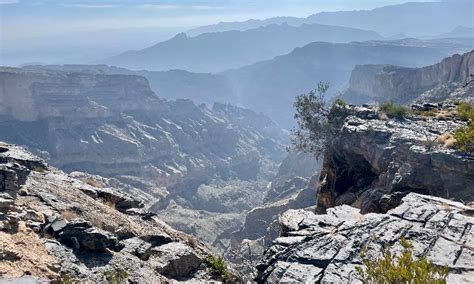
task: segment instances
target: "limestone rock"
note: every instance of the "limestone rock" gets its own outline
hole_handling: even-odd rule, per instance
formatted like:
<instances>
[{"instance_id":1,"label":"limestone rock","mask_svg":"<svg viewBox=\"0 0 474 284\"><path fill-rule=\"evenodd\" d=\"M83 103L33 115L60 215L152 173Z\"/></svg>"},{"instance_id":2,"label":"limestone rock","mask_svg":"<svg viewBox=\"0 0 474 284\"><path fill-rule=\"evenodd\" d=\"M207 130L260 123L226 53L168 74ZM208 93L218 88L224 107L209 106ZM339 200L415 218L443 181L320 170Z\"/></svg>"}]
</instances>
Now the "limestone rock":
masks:
<instances>
[{"instance_id":1,"label":"limestone rock","mask_svg":"<svg viewBox=\"0 0 474 284\"><path fill-rule=\"evenodd\" d=\"M2 249L0 253L0 275L15 281L23 281L20 277L28 274L41 280L54 281L62 281L68 277L76 281L85 281L97 283L105 281L104 274L120 270L127 272L129 281L134 282L144 281L151 283L169 282L168 277L199 281L212 279L206 264L200 266L206 258L210 256L210 251L203 244L189 236L174 230L152 214L146 218L141 214L134 215L126 214L100 200L100 189L89 185L92 191L82 190L86 184L52 167L47 167L44 162L30 154L24 149L12 145L2 144L2 149L8 149L0 151L0 174L7 174L9 178L0 180L0 193L3 206L0 209L0 241ZM108 192L111 199L121 195L119 191L113 189ZM17 193L24 189L27 194L21 195ZM42 170L36 169L37 165L43 165ZM14 186L5 186L14 180ZM90 195L93 190L97 195Z\"/></svg>"},{"instance_id":2,"label":"limestone rock","mask_svg":"<svg viewBox=\"0 0 474 284\"><path fill-rule=\"evenodd\" d=\"M164 275L175 279L189 276L193 271L197 270L204 261L195 254L192 248L184 244L173 242L152 249L150 261L154 263L158 272Z\"/></svg>"},{"instance_id":3,"label":"limestone rock","mask_svg":"<svg viewBox=\"0 0 474 284\"><path fill-rule=\"evenodd\" d=\"M365 247L370 257L379 257L384 247L396 254L402 249L399 240L403 237L413 245L414 256L418 258L424 256L436 264L449 267L448 283L469 283L474 270L472 259L474 251L471 244L474 239L473 232L470 228L474 218L472 214L474 208L455 202L441 198L411 193L405 197L399 206L385 214L372 213L364 215L359 214L356 209L346 205L329 209L327 214L319 215L303 210L291 210L284 213L280 219L283 229L282 237L275 240L258 266L259 274L257 282L279 282L361 283L354 267L361 265L360 253Z\"/></svg>"},{"instance_id":4,"label":"limestone rock","mask_svg":"<svg viewBox=\"0 0 474 284\"><path fill-rule=\"evenodd\" d=\"M472 201L474 189L474 159L454 150L435 145L429 149L426 145L426 141L435 139L440 135L447 132L451 132L460 127L464 126L464 122L453 120L440 121L432 119L427 121L410 118L399 120L384 120L376 118L368 118L366 114L375 108L352 107L338 108L340 112L347 112L346 119L336 118L342 121L339 135L327 148L320 178L321 186L317 188L317 210L322 213L327 208L343 204L348 204L361 209L363 213L370 212L384 212L397 205L402 196L410 192L414 192L461 200L468 202Z\"/></svg>"}]
</instances>

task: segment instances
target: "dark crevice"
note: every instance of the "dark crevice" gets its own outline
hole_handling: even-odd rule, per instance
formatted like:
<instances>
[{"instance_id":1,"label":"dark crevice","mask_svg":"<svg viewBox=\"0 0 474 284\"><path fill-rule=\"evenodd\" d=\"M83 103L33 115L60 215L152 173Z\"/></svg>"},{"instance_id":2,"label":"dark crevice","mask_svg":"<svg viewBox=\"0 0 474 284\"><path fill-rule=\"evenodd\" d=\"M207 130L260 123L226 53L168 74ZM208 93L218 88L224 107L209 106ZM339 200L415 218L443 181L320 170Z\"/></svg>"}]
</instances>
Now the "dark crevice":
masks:
<instances>
[{"instance_id":1,"label":"dark crevice","mask_svg":"<svg viewBox=\"0 0 474 284\"><path fill-rule=\"evenodd\" d=\"M468 233L469 233L472 228L472 223L466 223L463 229L463 231L459 239L461 241L464 236ZM466 240L462 243L464 243L468 240Z\"/></svg>"},{"instance_id":2,"label":"dark crevice","mask_svg":"<svg viewBox=\"0 0 474 284\"><path fill-rule=\"evenodd\" d=\"M346 155L339 159L334 159L335 166L336 170L336 179L334 184L335 194L340 195L349 191L356 194L360 190L366 188L371 185L377 176L369 163L363 156L355 154Z\"/></svg>"}]
</instances>

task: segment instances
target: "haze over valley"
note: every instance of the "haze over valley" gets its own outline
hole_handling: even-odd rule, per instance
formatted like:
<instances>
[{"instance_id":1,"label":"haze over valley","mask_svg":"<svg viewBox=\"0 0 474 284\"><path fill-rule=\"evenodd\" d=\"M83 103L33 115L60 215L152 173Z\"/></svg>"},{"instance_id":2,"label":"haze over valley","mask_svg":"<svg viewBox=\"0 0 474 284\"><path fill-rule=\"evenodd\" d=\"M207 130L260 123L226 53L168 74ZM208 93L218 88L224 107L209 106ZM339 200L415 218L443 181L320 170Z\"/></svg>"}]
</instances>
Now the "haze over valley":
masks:
<instances>
[{"instance_id":1,"label":"haze over valley","mask_svg":"<svg viewBox=\"0 0 474 284\"><path fill-rule=\"evenodd\" d=\"M474 155L474 0L451 0L406 2L402 0L312 1L187 0L180 2L161 0L40 1L0 0L1 31L0 62L0 245L0 279L33 283L88 281L106 283L159 283L172 281L286 283L350 283L371 280L369 265L391 250L396 258L404 248L413 263L431 271L414 279L397 278L398 283L432 283L473 283L473 232Z\"/></svg>"}]
</instances>

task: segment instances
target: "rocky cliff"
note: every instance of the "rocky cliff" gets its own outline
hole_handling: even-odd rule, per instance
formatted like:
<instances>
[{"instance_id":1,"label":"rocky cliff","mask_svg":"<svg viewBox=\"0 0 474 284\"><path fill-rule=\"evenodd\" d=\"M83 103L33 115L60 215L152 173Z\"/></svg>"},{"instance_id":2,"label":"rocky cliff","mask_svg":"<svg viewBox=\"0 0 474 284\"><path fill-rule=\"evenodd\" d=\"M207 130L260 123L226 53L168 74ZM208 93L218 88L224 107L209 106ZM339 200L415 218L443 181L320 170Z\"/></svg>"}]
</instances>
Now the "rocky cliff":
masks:
<instances>
[{"instance_id":1,"label":"rocky cliff","mask_svg":"<svg viewBox=\"0 0 474 284\"><path fill-rule=\"evenodd\" d=\"M409 68L387 65L359 65L353 70L350 81L350 87L342 96L343 99L352 103L364 103L372 101L380 102L389 101L404 103L421 100L432 102L450 100L472 100L473 90L469 83L474 79L471 75L474 74L474 51L460 55L457 54L444 60L437 64L421 68Z\"/></svg>"},{"instance_id":2,"label":"rocky cliff","mask_svg":"<svg viewBox=\"0 0 474 284\"><path fill-rule=\"evenodd\" d=\"M257 281L261 283L294 283L298 282L335 283L362 283L354 267L362 266L361 252L365 250L371 259L380 256L383 249L389 249L395 255L401 251L400 239L404 238L412 244L415 257L425 257L436 264L449 267L448 283L471 283L474 275L474 265L472 261L474 252L472 244L474 237L472 227L474 207L440 198L412 193L405 197L400 205L385 214L372 213L363 215L355 208L345 205L329 209L326 215L317 215L310 211L300 210L288 210L279 219L283 234L274 241L272 246L267 250L264 258L257 267L260 272Z\"/></svg>"},{"instance_id":3,"label":"rocky cliff","mask_svg":"<svg viewBox=\"0 0 474 284\"><path fill-rule=\"evenodd\" d=\"M338 205L347 204L360 208L362 212L385 212L393 207L403 195L412 192L462 200L468 202L473 201L474 183L474 158L468 155L434 142L443 134L452 132L456 129L465 125L465 122L454 119L439 120L434 117L428 118L413 117L402 119L380 119L376 107L335 107L333 112L334 120L342 121L340 131L336 139L326 149L320 180L320 186L317 191L317 207L320 212Z\"/></svg>"},{"instance_id":4,"label":"rocky cliff","mask_svg":"<svg viewBox=\"0 0 474 284\"><path fill-rule=\"evenodd\" d=\"M425 257L435 263L449 268L448 283L469 283L474 275L472 240L474 178L474 159L472 155L455 150L441 138L467 123L452 117L428 117L412 115L397 119L388 119L375 107L365 107L334 105L328 120L337 130L333 140L327 145L319 181L310 183L316 198L314 206L298 210L289 210L279 216L278 222L272 223L274 239L257 266L258 274L256 281L263 283L276 282L361 283L355 267L362 266L361 254L364 250L371 260L379 256L384 249L390 249L395 255L401 251L400 239L404 238L412 244L415 258Z\"/></svg>"},{"instance_id":5,"label":"rocky cliff","mask_svg":"<svg viewBox=\"0 0 474 284\"><path fill-rule=\"evenodd\" d=\"M209 251L203 244L189 236L174 230L157 218L155 214L144 211L142 201L113 188L103 187L100 183L84 182L47 165L44 161L16 146L0 143L0 241L1 247L0 278L15 278L22 283L46 283L51 280L66 283L81 281L98 282L119 280L125 278L132 282L167 282L173 279L203 281L212 279L213 275L207 259L210 255Z\"/></svg>"},{"instance_id":6,"label":"rocky cliff","mask_svg":"<svg viewBox=\"0 0 474 284\"><path fill-rule=\"evenodd\" d=\"M212 108L197 106L188 100L166 101L156 97L144 77L129 75L108 75L71 72L2 68L0 74L0 118L1 139L27 146L47 159L50 163L67 171L83 171L107 177L113 177L139 187L158 198L164 197L162 187L176 195L193 194L199 185L215 178L224 179L254 180L267 177L284 154L282 143L284 135L264 116L226 105L216 105Z\"/></svg>"}]
</instances>

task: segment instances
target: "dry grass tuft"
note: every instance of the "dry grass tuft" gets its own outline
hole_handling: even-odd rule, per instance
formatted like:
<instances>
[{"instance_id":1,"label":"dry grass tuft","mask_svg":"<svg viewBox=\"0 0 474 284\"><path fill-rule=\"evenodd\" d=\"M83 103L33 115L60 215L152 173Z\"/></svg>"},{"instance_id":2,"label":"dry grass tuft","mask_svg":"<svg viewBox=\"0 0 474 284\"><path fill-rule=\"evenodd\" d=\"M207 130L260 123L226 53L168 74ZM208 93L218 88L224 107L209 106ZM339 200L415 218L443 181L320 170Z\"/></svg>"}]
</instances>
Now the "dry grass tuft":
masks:
<instances>
[{"instance_id":1,"label":"dry grass tuft","mask_svg":"<svg viewBox=\"0 0 474 284\"><path fill-rule=\"evenodd\" d=\"M455 114L453 112L444 110L442 110L437 113L435 118L438 120L442 120L444 121L449 120L453 120L455 118Z\"/></svg>"},{"instance_id":2,"label":"dry grass tuft","mask_svg":"<svg viewBox=\"0 0 474 284\"><path fill-rule=\"evenodd\" d=\"M451 133L445 133L441 135L436 139L436 141L437 143L442 145L445 148L453 148L456 142L456 140Z\"/></svg>"},{"instance_id":3,"label":"dry grass tuft","mask_svg":"<svg viewBox=\"0 0 474 284\"><path fill-rule=\"evenodd\" d=\"M78 218L79 217L77 213L71 210L65 210L60 213L62 217L68 221L70 221Z\"/></svg>"},{"instance_id":4,"label":"dry grass tuft","mask_svg":"<svg viewBox=\"0 0 474 284\"><path fill-rule=\"evenodd\" d=\"M385 113L381 112L379 112L379 119L384 121L388 121L389 119L389 118Z\"/></svg>"},{"instance_id":5,"label":"dry grass tuft","mask_svg":"<svg viewBox=\"0 0 474 284\"><path fill-rule=\"evenodd\" d=\"M104 187L103 186L102 184L95 180L91 178L87 178L89 179L85 180L85 183L93 187L100 188Z\"/></svg>"}]
</instances>

